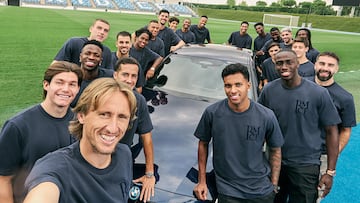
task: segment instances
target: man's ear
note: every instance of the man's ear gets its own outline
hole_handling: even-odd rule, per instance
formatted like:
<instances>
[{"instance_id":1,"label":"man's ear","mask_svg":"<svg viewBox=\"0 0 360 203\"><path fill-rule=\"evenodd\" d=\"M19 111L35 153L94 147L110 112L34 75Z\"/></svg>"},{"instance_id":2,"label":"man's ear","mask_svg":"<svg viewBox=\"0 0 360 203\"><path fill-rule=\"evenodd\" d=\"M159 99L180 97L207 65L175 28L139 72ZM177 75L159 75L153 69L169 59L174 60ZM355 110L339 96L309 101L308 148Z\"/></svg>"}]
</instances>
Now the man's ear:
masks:
<instances>
[{"instance_id":1,"label":"man's ear","mask_svg":"<svg viewBox=\"0 0 360 203\"><path fill-rule=\"evenodd\" d=\"M83 113L77 113L77 118L79 121L79 123L84 124L85 118L85 114Z\"/></svg>"}]
</instances>

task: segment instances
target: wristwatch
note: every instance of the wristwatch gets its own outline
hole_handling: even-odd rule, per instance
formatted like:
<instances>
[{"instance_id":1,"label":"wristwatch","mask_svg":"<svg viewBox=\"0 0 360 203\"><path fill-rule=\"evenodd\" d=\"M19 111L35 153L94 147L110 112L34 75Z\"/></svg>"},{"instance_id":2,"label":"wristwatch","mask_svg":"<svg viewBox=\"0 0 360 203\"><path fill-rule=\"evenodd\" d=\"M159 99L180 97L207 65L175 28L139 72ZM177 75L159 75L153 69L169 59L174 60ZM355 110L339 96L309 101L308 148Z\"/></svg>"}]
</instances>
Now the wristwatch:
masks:
<instances>
[{"instance_id":1,"label":"wristwatch","mask_svg":"<svg viewBox=\"0 0 360 203\"><path fill-rule=\"evenodd\" d=\"M326 174L332 177L334 177L336 174L336 170L332 170L328 169L326 170Z\"/></svg>"},{"instance_id":2,"label":"wristwatch","mask_svg":"<svg viewBox=\"0 0 360 203\"><path fill-rule=\"evenodd\" d=\"M146 172L145 175L147 178L152 178L154 175L154 173L152 172Z\"/></svg>"},{"instance_id":3,"label":"wristwatch","mask_svg":"<svg viewBox=\"0 0 360 203\"><path fill-rule=\"evenodd\" d=\"M280 186L276 185L272 185L274 186L274 192L277 194L280 190Z\"/></svg>"}]
</instances>

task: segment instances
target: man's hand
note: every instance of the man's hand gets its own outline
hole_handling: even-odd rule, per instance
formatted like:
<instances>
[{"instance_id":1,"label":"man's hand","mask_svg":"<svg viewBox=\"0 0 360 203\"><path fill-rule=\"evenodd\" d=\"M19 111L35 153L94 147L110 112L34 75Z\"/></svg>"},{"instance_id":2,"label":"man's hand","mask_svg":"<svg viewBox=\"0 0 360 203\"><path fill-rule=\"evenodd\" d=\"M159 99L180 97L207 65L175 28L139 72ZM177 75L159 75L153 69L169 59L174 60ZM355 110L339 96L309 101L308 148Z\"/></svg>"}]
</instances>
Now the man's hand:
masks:
<instances>
[{"instance_id":1,"label":"man's hand","mask_svg":"<svg viewBox=\"0 0 360 203\"><path fill-rule=\"evenodd\" d=\"M207 198L208 189L206 184L204 183L200 183L196 185L194 189L194 192L196 196L199 200L205 201Z\"/></svg>"},{"instance_id":2,"label":"man's hand","mask_svg":"<svg viewBox=\"0 0 360 203\"><path fill-rule=\"evenodd\" d=\"M155 176L148 177L145 175L135 180L132 181L135 183L142 183L142 188L140 196L140 201L141 201L145 202L150 201L151 196L154 196L155 177Z\"/></svg>"},{"instance_id":3,"label":"man's hand","mask_svg":"<svg viewBox=\"0 0 360 203\"><path fill-rule=\"evenodd\" d=\"M330 193L331 188L333 183L333 177L327 174L323 174L320 179L318 187L318 190L323 190L323 192L321 196L321 198L323 198L329 193Z\"/></svg>"},{"instance_id":4,"label":"man's hand","mask_svg":"<svg viewBox=\"0 0 360 203\"><path fill-rule=\"evenodd\" d=\"M153 67L149 69L146 74L146 79L148 79L153 77L155 72L155 67L154 69Z\"/></svg>"}]
</instances>

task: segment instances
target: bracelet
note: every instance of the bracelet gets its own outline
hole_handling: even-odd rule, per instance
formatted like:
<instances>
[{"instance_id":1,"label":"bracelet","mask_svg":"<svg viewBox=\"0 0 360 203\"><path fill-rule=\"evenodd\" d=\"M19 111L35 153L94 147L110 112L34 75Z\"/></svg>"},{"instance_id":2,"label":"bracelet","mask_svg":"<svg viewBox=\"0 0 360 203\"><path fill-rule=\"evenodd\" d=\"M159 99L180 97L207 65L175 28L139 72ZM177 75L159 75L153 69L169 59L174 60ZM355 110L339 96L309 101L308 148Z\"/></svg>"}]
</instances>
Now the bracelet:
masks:
<instances>
[{"instance_id":1,"label":"bracelet","mask_svg":"<svg viewBox=\"0 0 360 203\"><path fill-rule=\"evenodd\" d=\"M330 175L328 176L334 177L336 174L336 170L333 170L327 169L325 174Z\"/></svg>"},{"instance_id":2,"label":"bracelet","mask_svg":"<svg viewBox=\"0 0 360 203\"><path fill-rule=\"evenodd\" d=\"M147 178L151 178L154 177L154 173L152 172L146 172L145 175Z\"/></svg>"}]
</instances>

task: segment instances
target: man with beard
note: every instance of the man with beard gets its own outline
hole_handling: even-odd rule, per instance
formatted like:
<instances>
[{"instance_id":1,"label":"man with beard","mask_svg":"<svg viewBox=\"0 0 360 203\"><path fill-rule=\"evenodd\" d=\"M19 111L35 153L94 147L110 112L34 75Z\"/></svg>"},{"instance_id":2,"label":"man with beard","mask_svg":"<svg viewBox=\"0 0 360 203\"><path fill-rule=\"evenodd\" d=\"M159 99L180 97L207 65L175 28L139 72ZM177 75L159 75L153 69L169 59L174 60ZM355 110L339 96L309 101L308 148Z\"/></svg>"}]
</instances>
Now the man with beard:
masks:
<instances>
[{"instance_id":1,"label":"man with beard","mask_svg":"<svg viewBox=\"0 0 360 203\"><path fill-rule=\"evenodd\" d=\"M81 203L90 202L123 203L128 201L130 187L132 183L132 160L130 151L128 146L119 142L129 127L129 123L135 118L136 106L136 100L132 90L122 83L118 83L112 78L100 78L93 81L84 91L80 97L79 101L73 110L76 115L76 119L70 123L69 130L79 140L69 146L48 154L37 161L26 181L25 186L28 192L24 202L27 203L48 203L52 202L67 203L72 202Z\"/></svg>"},{"instance_id":2,"label":"man with beard","mask_svg":"<svg viewBox=\"0 0 360 203\"><path fill-rule=\"evenodd\" d=\"M131 40L131 35L129 32L125 31L122 31L117 34L116 39L115 45L117 49L115 52L112 52L112 66L114 70L114 68L116 63L118 59L125 57L129 57L129 52L132 45Z\"/></svg>"},{"instance_id":3,"label":"man with beard","mask_svg":"<svg viewBox=\"0 0 360 203\"><path fill-rule=\"evenodd\" d=\"M135 85L137 81L138 77L139 69L139 65L137 61L133 58L125 57L118 60L114 68L114 79L119 82L123 82L129 86L133 91L137 101L137 107L136 116L135 120L131 124L132 128L128 130L123 137L120 142L128 145L132 152L132 157L135 164L133 169L134 173L133 175L135 179L134 182L142 184L142 189L140 195L140 201L144 200L144 202L149 201L151 196L154 196L154 189L156 180L155 175L153 149L152 134L151 132L153 128L145 98L135 90ZM139 152L142 148L145 156L145 168L140 164L135 163L135 158L138 156ZM133 145L133 141L135 133L139 135L139 142Z\"/></svg>"},{"instance_id":4,"label":"man with beard","mask_svg":"<svg viewBox=\"0 0 360 203\"><path fill-rule=\"evenodd\" d=\"M228 40L228 44L231 45L241 48L251 49L252 43L252 38L247 32L249 25L250 24L246 21L242 21L240 25L240 31L236 31L231 34Z\"/></svg>"},{"instance_id":5,"label":"man with beard","mask_svg":"<svg viewBox=\"0 0 360 203\"><path fill-rule=\"evenodd\" d=\"M45 72L43 80L43 94L44 100L40 103L25 110L5 122L0 134L0 203L22 203L25 196L24 185L25 180L37 160L48 153L71 144L74 140L68 129L69 122L73 119L74 115L69 107L79 90L82 78L82 73L80 69L76 64L64 61L56 61L51 64Z\"/></svg>"},{"instance_id":6,"label":"man with beard","mask_svg":"<svg viewBox=\"0 0 360 203\"><path fill-rule=\"evenodd\" d=\"M156 53L163 57L165 57L165 49L163 40L158 37L160 26L160 25L157 20L151 20L146 28L151 32L152 36L148 43L147 47Z\"/></svg>"},{"instance_id":7,"label":"man with beard","mask_svg":"<svg viewBox=\"0 0 360 203\"><path fill-rule=\"evenodd\" d=\"M135 41L130 49L130 53L129 51L130 56L134 58L138 61L140 65L140 69L139 76L136 86L137 87L139 92L141 92L146 80L154 76L156 69L162 61L163 57L154 52L147 47L148 42L152 35L149 30L146 29L146 28L142 28L136 31L135 32Z\"/></svg>"},{"instance_id":8,"label":"man with beard","mask_svg":"<svg viewBox=\"0 0 360 203\"><path fill-rule=\"evenodd\" d=\"M178 29L175 33L187 44L196 42L195 41L195 37L194 33L190 31L191 21L189 18L185 18L183 21L183 23L182 28Z\"/></svg>"},{"instance_id":9,"label":"man with beard","mask_svg":"<svg viewBox=\"0 0 360 203\"><path fill-rule=\"evenodd\" d=\"M280 43L280 47L282 50L287 49L291 49L293 41L292 32L292 31L290 27L286 27L281 29L281 38L283 41L284 42Z\"/></svg>"},{"instance_id":10,"label":"man with beard","mask_svg":"<svg viewBox=\"0 0 360 203\"><path fill-rule=\"evenodd\" d=\"M339 153L344 149L348 142L350 137L351 132L351 128L356 126L356 121L355 108L353 96L349 92L342 88L339 84L335 82L334 75L338 72L339 68L339 57L335 53L329 52L323 52L318 55L317 60L315 64L315 82L319 85L326 88L331 96L338 113L341 119L341 123L338 125L339 137ZM323 140L322 147L320 174L326 173L327 161L326 149L325 140L325 131L323 131L322 136Z\"/></svg>"},{"instance_id":11,"label":"man with beard","mask_svg":"<svg viewBox=\"0 0 360 203\"><path fill-rule=\"evenodd\" d=\"M325 197L330 192L333 182L338 154L339 147L337 126L341 121L330 96L326 89L315 84L315 83L301 77L298 72L299 64L296 53L290 50L282 50L275 55L275 66L281 78L265 85L259 97L258 102L273 110L279 123L285 142L281 149L282 153L282 161L279 181L280 191L275 198L275 203L285 203L289 200L294 203L306 202L311 203L315 203L318 196L318 192L317 188L324 188L324 192L321 197ZM326 142L328 159L328 163L326 173L321 175L319 182L319 174L322 138L320 133L325 129L326 133Z\"/></svg>"},{"instance_id":12,"label":"man with beard","mask_svg":"<svg viewBox=\"0 0 360 203\"><path fill-rule=\"evenodd\" d=\"M86 42L83 47L80 54L81 69L83 74L83 79L80 88L80 90L71 104L71 107L75 107L76 104L81 94L88 85L94 80L98 78L105 77L112 77L113 75L113 67L112 69L108 69L100 68L99 65L102 61L102 57L103 45L99 42L95 40L91 40L87 42Z\"/></svg>"},{"instance_id":13,"label":"man with beard","mask_svg":"<svg viewBox=\"0 0 360 203\"><path fill-rule=\"evenodd\" d=\"M169 19L169 11L165 9L163 9L159 11L158 19L159 25L160 23L160 28L159 32L158 37L162 39L164 43L165 56L166 56L171 52L176 50L180 48L184 45L185 45L185 42L178 37L175 33L174 31L173 31L169 28L166 25Z\"/></svg>"},{"instance_id":14,"label":"man with beard","mask_svg":"<svg viewBox=\"0 0 360 203\"><path fill-rule=\"evenodd\" d=\"M265 53L266 58L270 57L269 56L268 51L267 53L268 48L271 43L275 42L281 44L279 43L283 42L280 36L280 30L276 27L274 27L270 29L270 31L271 39L266 42L261 49L261 51Z\"/></svg>"},{"instance_id":15,"label":"man with beard","mask_svg":"<svg viewBox=\"0 0 360 203\"><path fill-rule=\"evenodd\" d=\"M205 27L207 23L208 19L208 17L204 15L205 16L201 16L197 25L191 25L190 27L190 31L192 31L195 35L195 43L198 44L204 44L206 39L207 43L212 43L210 36L210 34L209 30Z\"/></svg>"},{"instance_id":16,"label":"man with beard","mask_svg":"<svg viewBox=\"0 0 360 203\"><path fill-rule=\"evenodd\" d=\"M89 29L90 34L89 37L75 37L71 38L67 41L64 44L55 57L53 61L68 61L76 64L80 66L81 62L80 63L79 58L81 50L85 43L91 40L96 40L102 43L107 39L110 30L110 26L109 22L103 19L96 19ZM102 59L102 63L100 65L101 68L112 69L111 56L111 52L109 48L103 45Z\"/></svg>"}]
</instances>

